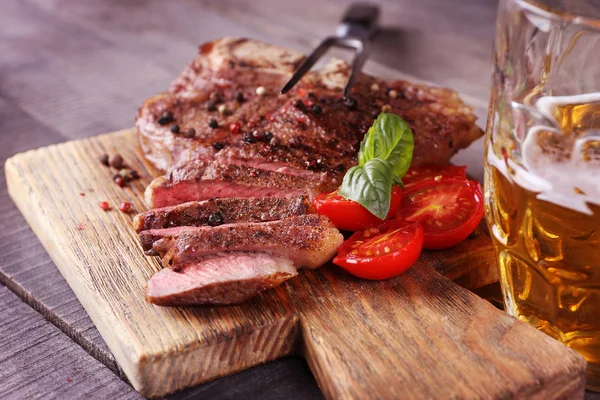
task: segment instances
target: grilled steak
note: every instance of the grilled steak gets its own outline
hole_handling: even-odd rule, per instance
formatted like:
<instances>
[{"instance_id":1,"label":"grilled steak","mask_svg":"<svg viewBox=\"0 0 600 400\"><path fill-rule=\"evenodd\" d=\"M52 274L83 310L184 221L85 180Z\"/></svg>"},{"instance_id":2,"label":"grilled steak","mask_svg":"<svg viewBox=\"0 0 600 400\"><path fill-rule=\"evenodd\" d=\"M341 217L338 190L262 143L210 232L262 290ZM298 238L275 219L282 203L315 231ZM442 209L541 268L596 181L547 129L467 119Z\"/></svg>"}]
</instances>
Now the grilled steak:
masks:
<instances>
[{"instance_id":1,"label":"grilled steak","mask_svg":"<svg viewBox=\"0 0 600 400\"><path fill-rule=\"evenodd\" d=\"M297 272L290 260L263 253L251 253L229 252L204 257L196 263L184 266L179 272L166 268L156 273L148 282L146 289L146 300L152 303L164 306L173 306L207 304L233 304L242 302L265 290L279 285L286 280L296 276Z\"/></svg>"},{"instance_id":2,"label":"grilled steak","mask_svg":"<svg viewBox=\"0 0 600 400\"><path fill-rule=\"evenodd\" d=\"M276 180L285 175L303 178L302 183L311 185L314 192L338 187L344 172L355 164L359 143L376 116L385 108L403 117L413 130L415 138L413 164L445 164L454 153L482 135L482 131L475 124L475 116L454 91L414 84L403 81L387 82L362 73L353 89L352 100L341 100L341 88L347 80L349 69L345 62L335 61L322 70L310 73L287 95L279 95L279 90L303 57L298 53L247 39L230 39L226 38L202 45L199 54L172 85L170 91L148 99L141 108L136 121L140 142L147 158L159 168L165 170L195 160L231 167L243 165L247 168L234 170L235 180L229 182L225 176L216 175L216 180L221 180L220 193L227 197L238 190L265 184L261 179L254 179L266 171L277 172ZM203 179L197 180L203 186Z\"/></svg>"},{"instance_id":3,"label":"grilled steak","mask_svg":"<svg viewBox=\"0 0 600 400\"><path fill-rule=\"evenodd\" d=\"M247 252L263 252L289 259L298 267L317 268L332 258L337 248L343 242L343 237L327 218L316 214L309 214L277 221L262 223L244 223L225 225L214 227L179 227L142 231L140 235L140 242L147 255L159 255L162 259L163 265L177 269L195 262L201 257L220 252L242 251Z\"/></svg>"},{"instance_id":4,"label":"grilled steak","mask_svg":"<svg viewBox=\"0 0 600 400\"><path fill-rule=\"evenodd\" d=\"M312 211L312 206L305 196L282 198L275 197L257 198L220 198L197 202L192 202L156 209L137 215L133 221L133 225L137 232L152 229L160 229L178 226L194 226L217 225L244 222L265 222L278 220L294 216L303 215Z\"/></svg>"},{"instance_id":5,"label":"grilled steak","mask_svg":"<svg viewBox=\"0 0 600 400\"><path fill-rule=\"evenodd\" d=\"M147 203L151 208L168 206L190 201L199 201L214 198L239 197L283 197L303 195L312 195L328 189L319 184L298 176L288 175L273 171L250 168L244 165L208 163L201 161L191 161L163 176L153 180L146 190L145 194Z\"/></svg>"}]
</instances>

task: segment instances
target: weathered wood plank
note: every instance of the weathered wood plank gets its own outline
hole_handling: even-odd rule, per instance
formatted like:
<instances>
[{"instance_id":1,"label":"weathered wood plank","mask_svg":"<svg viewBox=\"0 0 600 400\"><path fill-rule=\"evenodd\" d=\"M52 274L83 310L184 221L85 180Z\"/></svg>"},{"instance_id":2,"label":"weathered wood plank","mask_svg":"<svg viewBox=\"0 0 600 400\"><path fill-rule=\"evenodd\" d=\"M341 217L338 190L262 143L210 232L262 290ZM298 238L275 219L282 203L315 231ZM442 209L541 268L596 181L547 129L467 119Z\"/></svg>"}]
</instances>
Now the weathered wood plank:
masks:
<instances>
[{"instance_id":1,"label":"weathered wood plank","mask_svg":"<svg viewBox=\"0 0 600 400\"><path fill-rule=\"evenodd\" d=\"M136 399L141 398L131 387L121 380L103 365L23 302L6 287L0 286L0 361L0 396L4 399L67 398L87 398Z\"/></svg>"}]
</instances>

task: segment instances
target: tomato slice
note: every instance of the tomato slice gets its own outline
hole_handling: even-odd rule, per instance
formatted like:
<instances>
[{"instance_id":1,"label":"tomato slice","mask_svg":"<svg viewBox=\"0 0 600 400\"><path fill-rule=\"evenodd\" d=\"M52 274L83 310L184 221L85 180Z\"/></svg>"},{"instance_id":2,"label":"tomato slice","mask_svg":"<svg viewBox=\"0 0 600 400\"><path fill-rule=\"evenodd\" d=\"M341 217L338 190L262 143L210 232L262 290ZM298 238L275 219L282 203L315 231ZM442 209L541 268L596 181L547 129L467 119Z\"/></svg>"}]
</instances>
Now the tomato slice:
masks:
<instances>
[{"instance_id":1,"label":"tomato slice","mask_svg":"<svg viewBox=\"0 0 600 400\"><path fill-rule=\"evenodd\" d=\"M337 190L327 194L320 194L313 199L313 204L319 214L326 215L338 229L350 231L361 231L381 224L383 221L375 216L357 202L346 199L339 195ZM392 187L390 210L387 217L395 215L402 201L402 190L399 185Z\"/></svg>"},{"instance_id":2,"label":"tomato slice","mask_svg":"<svg viewBox=\"0 0 600 400\"><path fill-rule=\"evenodd\" d=\"M446 177L438 180L426 180L406 188L402 207L398 214L398 218L418 222L422 225L424 232L424 249L444 249L458 244L470 235L475 229L484 215L483 195L480 183L460 178L450 178Z\"/></svg>"},{"instance_id":3,"label":"tomato slice","mask_svg":"<svg viewBox=\"0 0 600 400\"><path fill-rule=\"evenodd\" d=\"M455 177L466 178L466 166L442 165L424 165L426 166L410 167L406 174L402 179L405 186L409 186L427 179L436 179L438 180L444 177Z\"/></svg>"},{"instance_id":4,"label":"tomato slice","mask_svg":"<svg viewBox=\"0 0 600 400\"><path fill-rule=\"evenodd\" d=\"M374 280L388 279L399 275L407 270L416 262L420 255L423 247L424 236L422 227L418 223L399 220L391 220L377 227L367 229L363 232L358 232L354 234L339 247L338 253L333 262L357 277Z\"/></svg>"}]
</instances>

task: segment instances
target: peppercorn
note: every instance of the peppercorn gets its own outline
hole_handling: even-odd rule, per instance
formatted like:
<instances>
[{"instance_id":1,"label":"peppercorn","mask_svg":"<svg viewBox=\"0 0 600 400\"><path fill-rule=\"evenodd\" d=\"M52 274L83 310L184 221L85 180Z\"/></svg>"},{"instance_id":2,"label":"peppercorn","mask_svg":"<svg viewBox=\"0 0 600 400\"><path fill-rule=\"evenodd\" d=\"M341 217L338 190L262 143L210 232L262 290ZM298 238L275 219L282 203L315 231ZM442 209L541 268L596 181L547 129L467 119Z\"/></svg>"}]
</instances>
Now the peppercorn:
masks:
<instances>
[{"instance_id":1,"label":"peppercorn","mask_svg":"<svg viewBox=\"0 0 600 400\"><path fill-rule=\"evenodd\" d=\"M238 103L240 103L244 102L245 98L243 92L237 92L235 98Z\"/></svg>"},{"instance_id":2,"label":"peppercorn","mask_svg":"<svg viewBox=\"0 0 600 400\"><path fill-rule=\"evenodd\" d=\"M125 166L123 158L118 154L114 154L109 157L108 162L110 166L116 169L120 169L124 167Z\"/></svg>"},{"instance_id":3,"label":"peppercorn","mask_svg":"<svg viewBox=\"0 0 600 400\"><path fill-rule=\"evenodd\" d=\"M208 124L210 128L215 129L219 127L219 125L216 119L212 118L214 119L210 119Z\"/></svg>"},{"instance_id":4,"label":"peppercorn","mask_svg":"<svg viewBox=\"0 0 600 400\"><path fill-rule=\"evenodd\" d=\"M379 110L375 110L371 112L371 116L373 119L377 119L380 113L380 111Z\"/></svg>"},{"instance_id":5,"label":"peppercorn","mask_svg":"<svg viewBox=\"0 0 600 400\"><path fill-rule=\"evenodd\" d=\"M176 125L173 125L170 129L172 133L176 134L180 133L180 130L179 125L175 124Z\"/></svg>"},{"instance_id":6,"label":"peppercorn","mask_svg":"<svg viewBox=\"0 0 600 400\"><path fill-rule=\"evenodd\" d=\"M220 114L225 114L229 111L226 105L227 104L220 104L217 109Z\"/></svg>"},{"instance_id":7,"label":"peppercorn","mask_svg":"<svg viewBox=\"0 0 600 400\"><path fill-rule=\"evenodd\" d=\"M230 68L234 68L235 66L235 65L234 61L230 61L232 60L228 61L228 64Z\"/></svg>"},{"instance_id":8,"label":"peppercorn","mask_svg":"<svg viewBox=\"0 0 600 400\"><path fill-rule=\"evenodd\" d=\"M207 104L207 111L212 112L213 112L217 110L217 106L215 101L209 101Z\"/></svg>"},{"instance_id":9,"label":"peppercorn","mask_svg":"<svg viewBox=\"0 0 600 400\"><path fill-rule=\"evenodd\" d=\"M168 111L165 111L157 120L158 124L161 125L166 125L174 121L174 119L172 113Z\"/></svg>"},{"instance_id":10,"label":"peppercorn","mask_svg":"<svg viewBox=\"0 0 600 400\"><path fill-rule=\"evenodd\" d=\"M264 135L264 139L267 141L269 141L273 138L273 134L271 132L267 131Z\"/></svg>"},{"instance_id":11,"label":"peppercorn","mask_svg":"<svg viewBox=\"0 0 600 400\"><path fill-rule=\"evenodd\" d=\"M241 127L241 126L238 122L234 122L229 125L229 129L232 134L237 134L239 131Z\"/></svg>"},{"instance_id":12,"label":"peppercorn","mask_svg":"<svg viewBox=\"0 0 600 400\"><path fill-rule=\"evenodd\" d=\"M127 213L131 212L132 208L131 204L128 202L122 202L119 207L119 210L123 212L123 213Z\"/></svg>"},{"instance_id":13,"label":"peppercorn","mask_svg":"<svg viewBox=\"0 0 600 400\"><path fill-rule=\"evenodd\" d=\"M335 168L337 170L335 171L342 173L340 172L344 172L346 171L346 167L342 164L340 164Z\"/></svg>"},{"instance_id":14,"label":"peppercorn","mask_svg":"<svg viewBox=\"0 0 600 400\"><path fill-rule=\"evenodd\" d=\"M102 164L108 167L109 165L109 156L107 154L103 154L99 159Z\"/></svg>"},{"instance_id":15,"label":"peppercorn","mask_svg":"<svg viewBox=\"0 0 600 400\"><path fill-rule=\"evenodd\" d=\"M315 114L321 114L322 112L322 107L319 105L317 104L312 107L312 112Z\"/></svg>"},{"instance_id":16,"label":"peppercorn","mask_svg":"<svg viewBox=\"0 0 600 400\"><path fill-rule=\"evenodd\" d=\"M294 107L298 109L303 110L304 108L304 102L303 104L302 100L299 99L294 102Z\"/></svg>"},{"instance_id":17,"label":"peppercorn","mask_svg":"<svg viewBox=\"0 0 600 400\"><path fill-rule=\"evenodd\" d=\"M139 179L140 177L137 171L132 169L130 171L130 176L132 180L135 179Z\"/></svg>"},{"instance_id":18,"label":"peppercorn","mask_svg":"<svg viewBox=\"0 0 600 400\"><path fill-rule=\"evenodd\" d=\"M349 97L349 98L344 99L344 103L349 109L353 110L357 108L357 101L353 98Z\"/></svg>"},{"instance_id":19,"label":"peppercorn","mask_svg":"<svg viewBox=\"0 0 600 400\"><path fill-rule=\"evenodd\" d=\"M125 168L122 169L118 171L120 172L118 174L121 178L126 179L130 176L129 170Z\"/></svg>"},{"instance_id":20,"label":"peppercorn","mask_svg":"<svg viewBox=\"0 0 600 400\"><path fill-rule=\"evenodd\" d=\"M247 143L254 143L256 142L256 138L250 133L248 133L248 132L244 134L243 140Z\"/></svg>"},{"instance_id":21,"label":"peppercorn","mask_svg":"<svg viewBox=\"0 0 600 400\"><path fill-rule=\"evenodd\" d=\"M98 203L98 204L101 209L105 211L109 211L110 210L110 206L107 201L102 201Z\"/></svg>"},{"instance_id":22,"label":"peppercorn","mask_svg":"<svg viewBox=\"0 0 600 400\"><path fill-rule=\"evenodd\" d=\"M117 185L121 187L125 186L126 181L125 180L125 179L120 176L118 176L118 177L114 179L114 181Z\"/></svg>"},{"instance_id":23,"label":"peppercorn","mask_svg":"<svg viewBox=\"0 0 600 400\"><path fill-rule=\"evenodd\" d=\"M222 225L224 223L224 219L222 214L219 212L215 212L217 213L210 214L208 218L208 224L213 227L216 226Z\"/></svg>"},{"instance_id":24,"label":"peppercorn","mask_svg":"<svg viewBox=\"0 0 600 400\"><path fill-rule=\"evenodd\" d=\"M224 148L225 145L221 142L217 142L213 144L213 147L218 151Z\"/></svg>"},{"instance_id":25,"label":"peppercorn","mask_svg":"<svg viewBox=\"0 0 600 400\"><path fill-rule=\"evenodd\" d=\"M184 137L187 138L193 138L195 136L196 132L194 128L188 128L183 134Z\"/></svg>"}]
</instances>

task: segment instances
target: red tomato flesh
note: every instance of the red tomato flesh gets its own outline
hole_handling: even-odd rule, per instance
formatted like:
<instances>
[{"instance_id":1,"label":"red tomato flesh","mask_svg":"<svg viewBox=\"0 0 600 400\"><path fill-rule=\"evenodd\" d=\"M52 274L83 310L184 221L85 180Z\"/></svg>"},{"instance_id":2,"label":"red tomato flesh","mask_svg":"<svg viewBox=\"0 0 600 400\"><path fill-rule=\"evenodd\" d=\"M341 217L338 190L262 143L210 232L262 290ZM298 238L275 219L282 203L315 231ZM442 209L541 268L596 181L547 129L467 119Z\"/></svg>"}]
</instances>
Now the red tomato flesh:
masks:
<instances>
[{"instance_id":1,"label":"red tomato flesh","mask_svg":"<svg viewBox=\"0 0 600 400\"><path fill-rule=\"evenodd\" d=\"M373 280L379 280L391 278L399 275L407 270L416 262L420 255L423 247L424 236L422 227L418 223L399 220L391 220L377 227L367 229L363 232L358 232L354 234L339 247L338 254L332 262L358 277Z\"/></svg>"},{"instance_id":2,"label":"red tomato flesh","mask_svg":"<svg viewBox=\"0 0 600 400\"><path fill-rule=\"evenodd\" d=\"M398 218L418 222L422 225L424 232L424 249L443 249L456 245L468 237L475 229L484 215L483 194L479 183L460 178L450 178L446 177L438 180L425 180L406 188L402 207L398 214Z\"/></svg>"},{"instance_id":3,"label":"red tomato flesh","mask_svg":"<svg viewBox=\"0 0 600 400\"><path fill-rule=\"evenodd\" d=\"M313 205L319 214L327 216L338 229L349 231L360 231L382 224L384 221L378 218L357 202L346 199L339 195L337 190L327 194L320 194L313 199ZM398 186L394 186L392 189L390 209L387 217L395 215L402 201L402 189Z\"/></svg>"},{"instance_id":4,"label":"red tomato flesh","mask_svg":"<svg viewBox=\"0 0 600 400\"><path fill-rule=\"evenodd\" d=\"M411 167L402 179L405 186L409 186L424 180L432 179L436 179L438 180L444 177L455 177L466 178L466 166L442 165L425 165L427 166Z\"/></svg>"}]
</instances>

